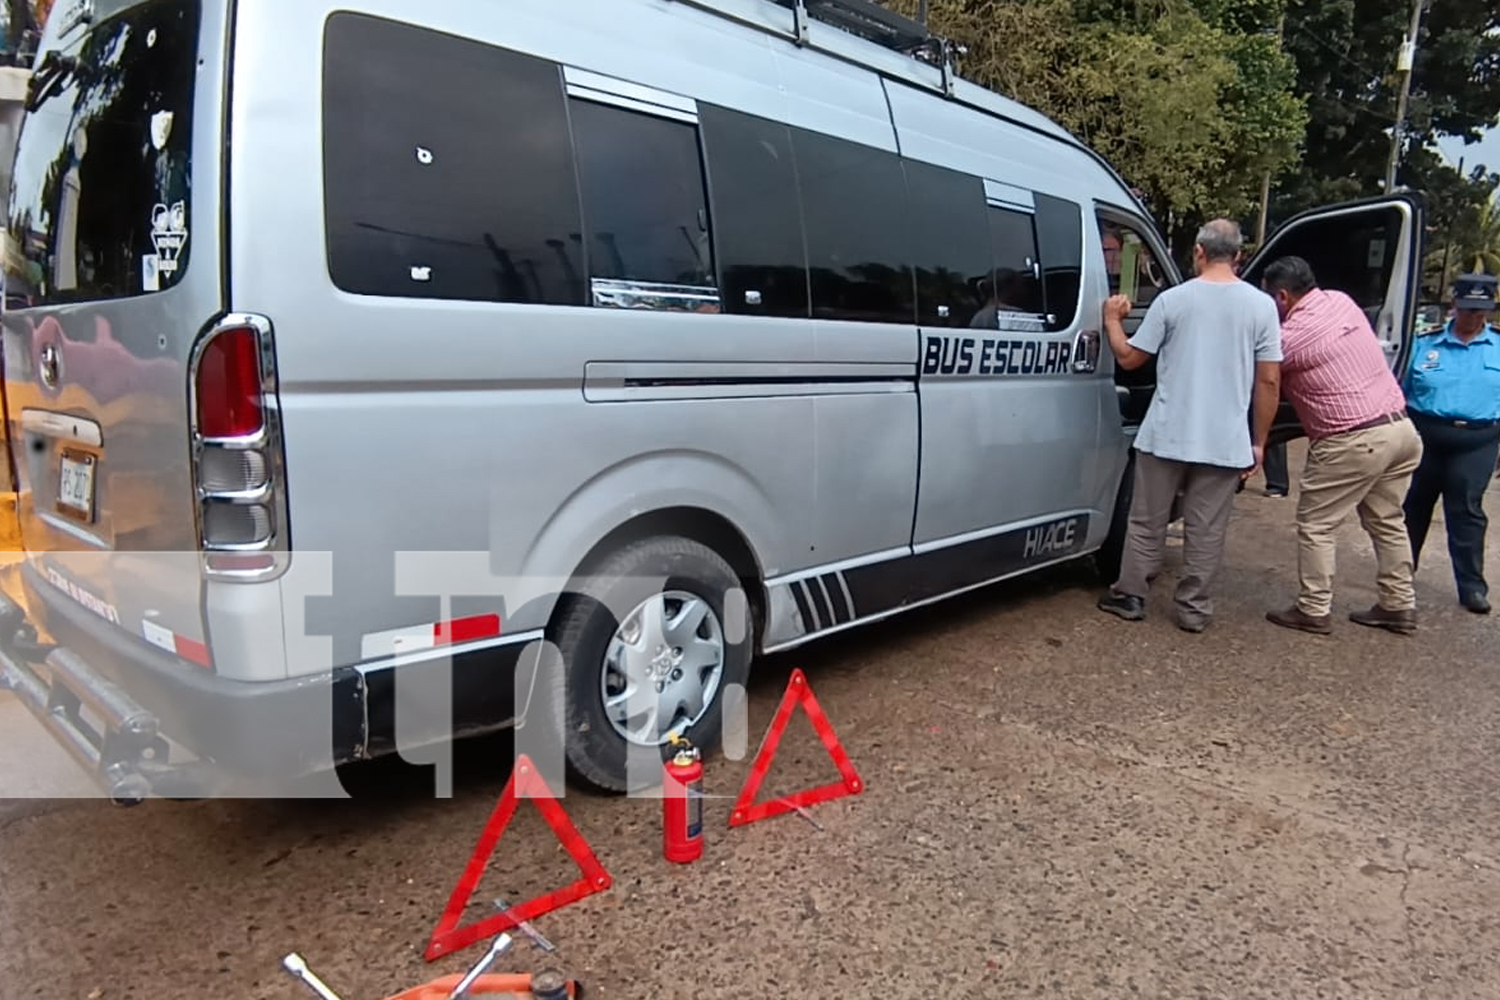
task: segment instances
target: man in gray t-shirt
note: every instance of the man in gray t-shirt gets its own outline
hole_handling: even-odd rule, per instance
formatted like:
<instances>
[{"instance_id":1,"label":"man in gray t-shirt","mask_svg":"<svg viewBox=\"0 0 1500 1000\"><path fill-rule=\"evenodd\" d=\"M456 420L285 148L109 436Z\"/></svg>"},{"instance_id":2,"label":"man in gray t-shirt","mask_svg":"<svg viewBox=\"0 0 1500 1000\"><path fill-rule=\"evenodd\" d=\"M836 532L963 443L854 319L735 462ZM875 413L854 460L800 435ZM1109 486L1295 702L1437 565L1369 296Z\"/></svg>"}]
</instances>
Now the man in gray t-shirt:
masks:
<instances>
[{"instance_id":1,"label":"man in gray t-shirt","mask_svg":"<svg viewBox=\"0 0 1500 1000\"><path fill-rule=\"evenodd\" d=\"M1212 617L1211 587L1221 565L1228 523L1238 485L1258 470L1279 400L1280 324L1274 299L1239 278L1234 268L1242 246L1239 227L1229 220L1215 220L1201 229L1194 249L1197 277L1156 297L1135 335L1127 338L1122 324L1132 304L1120 295L1105 304L1105 328L1119 367L1131 371L1157 358L1157 378L1152 403L1137 436L1134 489L1120 578L1099 604L1100 609L1131 621L1143 619L1150 581L1160 568L1170 513L1179 492L1183 494L1184 570L1175 596L1178 625L1189 631L1202 631Z\"/></svg>"}]
</instances>

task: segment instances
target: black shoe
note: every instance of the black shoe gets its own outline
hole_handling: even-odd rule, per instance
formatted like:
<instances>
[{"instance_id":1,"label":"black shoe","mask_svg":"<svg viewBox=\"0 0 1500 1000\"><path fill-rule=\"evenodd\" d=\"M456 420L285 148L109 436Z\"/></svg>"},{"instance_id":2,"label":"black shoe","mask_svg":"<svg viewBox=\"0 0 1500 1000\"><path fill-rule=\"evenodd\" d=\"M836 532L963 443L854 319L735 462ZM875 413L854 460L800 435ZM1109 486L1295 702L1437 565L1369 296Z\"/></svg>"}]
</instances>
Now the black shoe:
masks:
<instances>
[{"instance_id":1,"label":"black shoe","mask_svg":"<svg viewBox=\"0 0 1500 1000\"><path fill-rule=\"evenodd\" d=\"M1417 630L1416 613L1412 610L1393 611L1382 608L1377 604L1367 611L1357 611L1350 613L1349 617L1352 622L1371 628L1377 628L1403 635L1413 634Z\"/></svg>"},{"instance_id":2,"label":"black shoe","mask_svg":"<svg viewBox=\"0 0 1500 1000\"><path fill-rule=\"evenodd\" d=\"M1294 605L1287 610L1267 612L1266 617L1268 621L1282 627L1319 635L1328 635L1332 633L1331 615L1318 617L1307 615Z\"/></svg>"},{"instance_id":3,"label":"black shoe","mask_svg":"<svg viewBox=\"0 0 1500 1000\"><path fill-rule=\"evenodd\" d=\"M1289 492L1288 490L1276 488L1269 488L1264 491L1264 496L1270 498L1286 498Z\"/></svg>"},{"instance_id":4,"label":"black shoe","mask_svg":"<svg viewBox=\"0 0 1500 1000\"><path fill-rule=\"evenodd\" d=\"M1486 615L1490 613L1491 606L1486 596L1477 594L1460 595L1460 604L1474 614Z\"/></svg>"},{"instance_id":5,"label":"black shoe","mask_svg":"<svg viewBox=\"0 0 1500 1000\"><path fill-rule=\"evenodd\" d=\"M1145 603L1142 598L1128 595L1119 595L1111 593L1100 599L1097 606L1102 611L1130 621L1139 621L1145 618Z\"/></svg>"}]
</instances>

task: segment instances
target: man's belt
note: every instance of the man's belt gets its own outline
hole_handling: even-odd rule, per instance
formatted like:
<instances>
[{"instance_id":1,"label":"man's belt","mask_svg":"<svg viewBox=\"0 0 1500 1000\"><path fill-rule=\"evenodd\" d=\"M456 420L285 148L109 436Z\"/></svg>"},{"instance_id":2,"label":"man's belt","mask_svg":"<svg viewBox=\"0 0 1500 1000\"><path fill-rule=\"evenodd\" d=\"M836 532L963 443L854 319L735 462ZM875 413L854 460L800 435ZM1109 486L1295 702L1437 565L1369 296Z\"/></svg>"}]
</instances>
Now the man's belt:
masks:
<instances>
[{"instance_id":1,"label":"man's belt","mask_svg":"<svg viewBox=\"0 0 1500 1000\"><path fill-rule=\"evenodd\" d=\"M1415 419L1423 421L1461 429L1473 429L1477 430L1490 429L1500 425L1500 421L1492 420L1471 420L1440 417L1418 411L1411 411L1411 416Z\"/></svg>"},{"instance_id":2,"label":"man's belt","mask_svg":"<svg viewBox=\"0 0 1500 1000\"><path fill-rule=\"evenodd\" d=\"M1406 420L1408 415L1403 411L1395 411L1346 429L1343 433L1347 433L1365 430Z\"/></svg>"}]
</instances>

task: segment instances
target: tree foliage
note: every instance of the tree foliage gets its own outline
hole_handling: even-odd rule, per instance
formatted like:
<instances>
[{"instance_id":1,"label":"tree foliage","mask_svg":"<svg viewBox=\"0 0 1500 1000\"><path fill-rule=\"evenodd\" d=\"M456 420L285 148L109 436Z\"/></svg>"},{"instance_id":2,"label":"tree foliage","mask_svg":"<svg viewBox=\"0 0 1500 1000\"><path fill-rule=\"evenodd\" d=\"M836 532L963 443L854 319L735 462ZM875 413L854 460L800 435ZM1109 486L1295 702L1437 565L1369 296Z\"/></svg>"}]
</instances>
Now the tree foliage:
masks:
<instances>
[{"instance_id":1,"label":"tree foliage","mask_svg":"<svg viewBox=\"0 0 1500 1000\"><path fill-rule=\"evenodd\" d=\"M1302 166L1279 183L1274 214L1284 216L1313 205L1381 193L1383 188L1400 83L1395 56L1410 26L1409 0L1290 0L1286 45L1298 65L1298 89L1307 95L1311 112ZM1500 119L1500 5L1462 0L1430 0L1416 48L1407 126L1402 135L1398 185L1426 193L1431 231L1429 263L1440 258L1475 260L1470 251L1481 244L1479 218L1495 198L1500 164L1469 163L1463 174L1436 152L1436 140L1447 135L1475 139ZM1441 265L1429 268L1428 295L1445 295Z\"/></svg>"},{"instance_id":2,"label":"tree foliage","mask_svg":"<svg viewBox=\"0 0 1500 1000\"><path fill-rule=\"evenodd\" d=\"M1202 219L1217 215L1244 216L1255 211L1262 174L1284 170L1296 161L1306 122L1302 101L1294 93L1295 66L1278 48L1273 31L1282 0L1200 0L932 0L930 14L934 30L965 43L970 49L960 68L965 76L1045 112L1108 158L1145 200L1170 233L1194 228ZM913 11L916 0L900 0L892 5Z\"/></svg>"},{"instance_id":3,"label":"tree foliage","mask_svg":"<svg viewBox=\"0 0 1500 1000\"><path fill-rule=\"evenodd\" d=\"M1262 180L1272 175L1271 224L1306 208L1381 193L1400 86L1395 57L1410 21L1410 0L929 0L932 29L968 45L962 74L1046 113L1097 148L1138 189L1181 250L1183 239L1205 216L1230 215L1250 227L1259 207ZM1430 0L1418 45L1398 182L1428 194L1435 247L1472 242L1480 214L1496 189L1492 171L1474 168L1462 175L1434 151L1438 136L1478 137L1500 119L1500 4L1465 0ZM913 14L918 0L890 0L891 6Z\"/></svg>"}]
</instances>

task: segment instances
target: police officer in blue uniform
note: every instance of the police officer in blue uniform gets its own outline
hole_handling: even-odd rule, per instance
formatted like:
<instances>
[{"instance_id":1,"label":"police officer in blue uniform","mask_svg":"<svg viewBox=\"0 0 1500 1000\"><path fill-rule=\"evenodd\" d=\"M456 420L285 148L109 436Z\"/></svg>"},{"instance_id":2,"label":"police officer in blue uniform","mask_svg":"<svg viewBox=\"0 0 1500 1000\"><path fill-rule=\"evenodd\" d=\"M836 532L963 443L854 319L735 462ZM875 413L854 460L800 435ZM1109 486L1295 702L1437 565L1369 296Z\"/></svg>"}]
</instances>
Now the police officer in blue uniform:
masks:
<instances>
[{"instance_id":1,"label":"police officer in blue uniform","mask_svg":"<svg viewBox=\"0 0 1500 1000\"><path fill-rule=\"evenodd\" d=\"M1437 501L1442 498L1451 558L1461 604L1472 613L1489 614L1490 606L1483 564L1487 520L1483 506L1484 494L1500 458L1500 330L1487 321L1496 308L1497 277L1470 273L1459 278L1454 289L1455 316L1441 330L1417 339L1404 383L1409 413L1424 442L1424 456L1414 476L1404 507L1414 557L1419 560Z\"/></svg>"}]
</instances>

